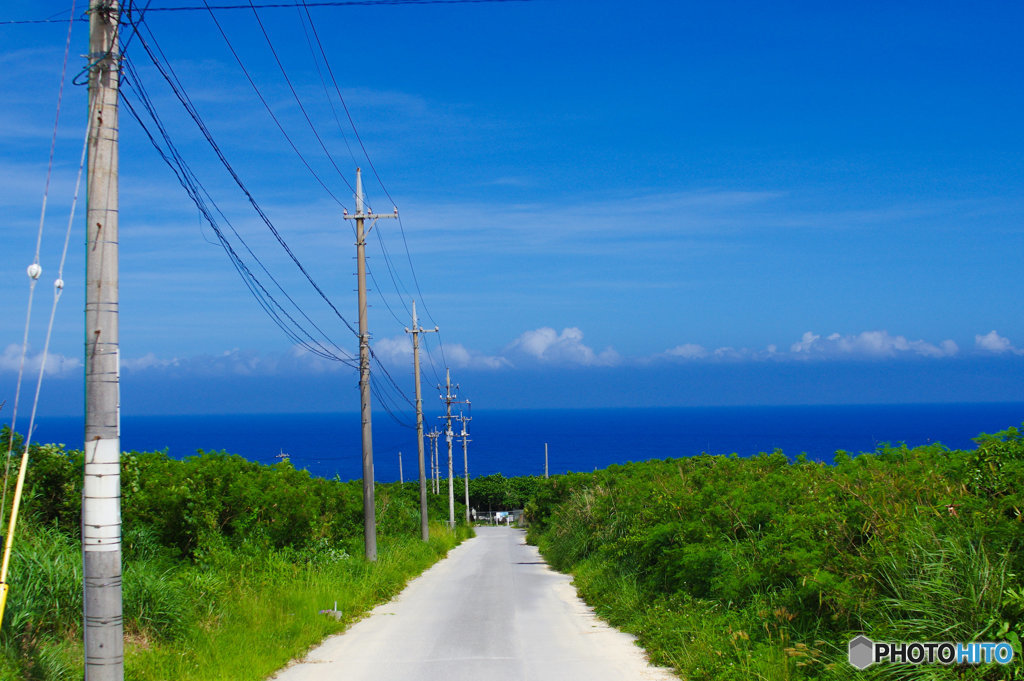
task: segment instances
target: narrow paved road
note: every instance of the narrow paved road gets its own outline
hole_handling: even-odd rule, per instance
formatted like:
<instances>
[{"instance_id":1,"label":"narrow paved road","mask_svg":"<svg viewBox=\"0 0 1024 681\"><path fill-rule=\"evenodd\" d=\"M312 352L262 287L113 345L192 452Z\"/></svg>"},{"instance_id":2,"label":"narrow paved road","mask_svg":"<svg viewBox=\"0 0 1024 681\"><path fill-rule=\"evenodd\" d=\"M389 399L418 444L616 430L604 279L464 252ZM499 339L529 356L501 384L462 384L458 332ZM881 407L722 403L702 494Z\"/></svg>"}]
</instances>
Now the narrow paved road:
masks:
<instances>
[{"instance_id":1,"label":"narrow paved road","mask_svg":"<svg viewBox=\"0 0 1024 681\"><path fill-rule=\"evenodd\" d=\"M632 638L605 625L578 599L568 577L549 569L534 547L525 545L522 531L498 527L477 528L478 536L451 551L448 557L417 578L394 601L377 607L370 616L310 652L304 660L278 673L274 678L283 681L623 681L676 679L669 672L648 666L643 651L632 643Z\"/></svg>"}]
</instances>

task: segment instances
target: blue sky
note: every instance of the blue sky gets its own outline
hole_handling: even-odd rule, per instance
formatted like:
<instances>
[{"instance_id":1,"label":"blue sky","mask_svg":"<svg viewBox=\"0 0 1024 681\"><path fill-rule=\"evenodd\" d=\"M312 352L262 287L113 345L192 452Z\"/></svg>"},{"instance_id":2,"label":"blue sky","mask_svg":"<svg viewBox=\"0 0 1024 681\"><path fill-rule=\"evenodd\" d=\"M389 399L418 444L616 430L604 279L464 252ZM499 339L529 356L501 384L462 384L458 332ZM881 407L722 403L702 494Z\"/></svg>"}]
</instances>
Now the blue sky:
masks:
<instances>
[{"instance_id":1,"label":"blue sky","mask_svg":"<svg viewBox=\"0 0 1024 681\"><path fill-rule=\"evenodd\" d=\"M407 300L422 291L421 318L441 327L444 353L429 335L428 384L449 364L469 397L494 407L1024 400L1024 331L1019 254L1024 251L1024 154L1021 22L1024 9L1012 3L677 3L536 1L485 4L320 8L310 10L343 95L374 166L402 214L402 228L383 220L370 244L375 351L408 393ZM357 407L354 371L301 353L258 307L188 198L126 110L121 113L122 341L124 409L132 412L353 410ZM339 217L352 195L310 131L251 11L215 13L266 100L336 200L317 183L276 128L209 17L203 12L150 12L143 38L158 44L225 154L307 269L350 322L355 320L352 231ZM11 394L27 297L25 269L33 257L67 25L0 25L5 106L0 113L2 252L0 256L0 400ZM301 306L342 347L355 351L355 339L297 273L234 187L135 39L126 52L177 146L236 229ZM348 176L366 163L342 111L342 138L296 8L260 11L290 81L336 163ZM49 198L31 353L39 352L84 132L85 89L68 84L65 92ZM84 205L79 207L42 409L69 414L80 406ZM42 2L4 9L0 19L42 19L67 10L71 3ZM80 22L73 29L69 77L80 71L88 33ZM367 170L366 189L376 211L392 210L384 190Z\"/></svg>"}]
</instances>

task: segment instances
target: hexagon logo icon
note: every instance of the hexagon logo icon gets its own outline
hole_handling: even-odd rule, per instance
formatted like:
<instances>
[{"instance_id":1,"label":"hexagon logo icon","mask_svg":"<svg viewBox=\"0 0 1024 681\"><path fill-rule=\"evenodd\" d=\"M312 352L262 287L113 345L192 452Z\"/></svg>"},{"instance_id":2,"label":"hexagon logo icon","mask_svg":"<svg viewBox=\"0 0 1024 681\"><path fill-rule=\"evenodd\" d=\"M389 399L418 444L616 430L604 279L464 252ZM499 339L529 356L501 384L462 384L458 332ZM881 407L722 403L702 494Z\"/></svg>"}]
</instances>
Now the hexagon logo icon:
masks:
<instances>
[{"instance_id":1,"label":"hexagon logo icon","mask_svg":"<svg viewBox=\"0 0 1024 681\"><path fill-rule=\"evenodd\" d=\"M848 653L848 659L850 664L857 669L862 670L873 664L873 652L874 642L862 635L853 639L849 642Z\"/></svg>"}]
</instances>

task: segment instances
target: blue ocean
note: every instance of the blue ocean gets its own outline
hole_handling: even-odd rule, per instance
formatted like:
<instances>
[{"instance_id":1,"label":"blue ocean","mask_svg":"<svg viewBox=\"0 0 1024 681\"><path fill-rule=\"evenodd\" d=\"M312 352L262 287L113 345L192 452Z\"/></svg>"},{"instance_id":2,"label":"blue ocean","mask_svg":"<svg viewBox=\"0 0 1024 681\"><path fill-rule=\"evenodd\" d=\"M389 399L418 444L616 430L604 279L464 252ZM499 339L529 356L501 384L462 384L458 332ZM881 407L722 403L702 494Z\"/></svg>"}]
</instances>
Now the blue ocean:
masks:
<instances>
[{"instance_id":1,"label":"blue ocean","mask_svg":"<svg viewBox=\"0 0 1024 681\"><path fill-rule=\"evenodd\" d=\"M509 476L543 473L545 442L548 446L550 472L589 471L616 463L709 453L747 456L780 448L791 457L804 453L816 460L831 462L835 451L873 451L880 443L905 443L912 446L938 442L952 448L974 448L972 438L983 432L995 432L1024 422L1024 403L869 405L493 411L474 410L469 426L468 458L471 476L499 473ZM261 463L275 463L284 452L295 466L320 477L361 478L360 416L356 413L325 414L301 414L153 416L122 416L122 448L139 451L167 450L171 457L182 458L200 450L224 450ZM406 481L417 478L416 430L404 428L383 413L373 415L375 478L380 481L399 480L399 451ZM39 418L33 440L81 447L83 428L81 417ZM462 474L462 443L455 439L455 472ZM442 425L435 413L425 416L426 430ZM447 445L441 436L442 461L447 462Z\"/></svg>"}]
</instances>

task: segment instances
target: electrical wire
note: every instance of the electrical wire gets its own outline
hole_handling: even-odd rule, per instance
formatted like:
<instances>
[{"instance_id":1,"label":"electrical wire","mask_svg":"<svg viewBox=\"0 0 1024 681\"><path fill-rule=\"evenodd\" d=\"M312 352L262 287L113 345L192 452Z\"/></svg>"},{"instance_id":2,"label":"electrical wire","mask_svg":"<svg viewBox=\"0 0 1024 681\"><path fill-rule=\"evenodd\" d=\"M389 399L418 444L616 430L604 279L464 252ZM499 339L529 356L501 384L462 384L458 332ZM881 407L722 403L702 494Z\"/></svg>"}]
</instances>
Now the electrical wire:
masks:
<instances>
[{"instance_id":1,"label":"electrical wire","mask_svg":"<svg viewBox=\"0 0 1024 681\"><path fill-rule=\"evenodd\" d=\"M301 152L278 118L255 82L238 53L231 42L222 26L211 8L209 14L236 61L259 99L296 155L321 187L339 206L347 209L344 204L331 190Z\"/></svg>"},{"instance_id":2,"label":"electrical wire","mask_svg":"<svg viewBox=\"0 0 1024 681\"><path fill-rule=\"evenodd\" d=\"M140 41L151 60L198 127L223 165L261 219L298 269L317 293L345 325L353 335L358 337L358 333L351 323L344 317L302 264L267 215L262 209L222 151L185 92L169 63L165 69L140 32ZM150 32L150 37L157 46L155 39ZM257 89L257 93L262 101L262 96Z\"/></svg>"},{"instance_id":3,"label":"electrical wire","mask_svg":"<svg viewBox=\"0 0 1024 681\"><path fill-rule=\"evenodd\" d=\"M168 148L168 153L163 150L129 99L125 99L126 106L179 181L218 237L219 243L226 251L247 286L267 312L289 337L312 352L328 359L350 360L351 356L330 339L309 317L284 289L248 245L212 199L175 147L154 108L144 87L138 81L131 64L126 64L126 93L133 93L138 97L159 130ZM255 261L288 300L325 340L341 352L341 358L328 350L306 330L292 318L267 290L233 249L221 230L206 203L204 195ZM296 337L273 308L276 308L317 347L311 346L300 338Z\"/></svg>"},{"instance_id":4,"label":"electrical wire","mask_svg":"<svg viewBox=\"0 0 1024 681\"><path fill-rule=\"evenodd\" d=\"M3 557L0 563L0 623L2 621L9 591L7 576L13 550L13 542L29 459L29 453L52 334L57 307L64 285L62 277L74 216L91 129L87 127L69 220L54 290L54 299L47 329L30 417L28 431L24 439L20 465L4 544ZM52 163L60 115L63 90L67 74L67 61L73 24L69 22L60 86L44 194L42 215L39 226L34 263L29 267L30 285L29 308L26 320L25 335L18 377L17 395L20 396L31 314L33 293L36 282L41 274L39 259L49 185L52 172ZM0 500L0 525L6 504L6 499L10 474L10 461L16 422L12 419L11 434L8 447L2 502ZM18 400L16 396L15 405L15 418Z\"/></svg>"},{"instance_id":5,"label":"electrical wire","mask_svg":"<svg viewBox=\"0 0 1024 681\"><path fill-rule=\"evenodd\" d=\"M534 0L346 0L329 0L307 3L311 7L383 6L410 5L482 4L488 4L518 2L530 2ZM250 5L217 5L210 7L192 6L170 7L151 7L148 11L166 12L220 10L241 10L250 9ZM31 20L10 20L0 21L0 25L20 25L58 23L63 23L64 20L54 18L65 12L60 12L47 19ZM296 3L265 3L255 5L256 9L293 8ZM87 17L74 18L72 14L71 22L88 22Z\"/></svg>"},{"instance_id":6,"label":"electrical wire","mask_svg":"<svg viewBox=\"0 0 1024 681\"><path fill-rule=\"evenodd\" d=\"M322 149L339 176L352 192L356 192L354 188L337 165L318 132L291 81L280 59L271 39L255 6L253 4L253 14L284 79L306 121Z\"/></svg>"},{"instance_id":7,"label":"electrical wire","mask_svg":"<svg viewBox=\"0 0 1024 681\"><path fill-rule=\"evenodd\" d=\"M533 0L322 0L304 3L311 7L381 6L408 5L480 4L488 4L518 2L529 2ZM207 9L206 7L192 6L184 6L182 7L154 7L151 11L191 11ZM296 3L292 3L261 3L254 6L258 9L294 8ZM211 9L222 10L250 9L249 5L216 5Z\"/></svg>"},{"instance_id":8,"label":"electrical wire","mask_svg":"<svg viewBox=\"0 0 1024 681\"><path fill-rule=\"evenodd\" d=\"M373 285L371 289L379 295L385 307L398 324L402 325L403 321L398 317L385 298L380 292L378 283L372 269L367 265L367 273L370 278Z\"/></svg>"},{"instance_id":9,"label":"electrical wire","mask_svg":"<svg viewBox=\"0 0 1024 681\"><path fill-rule=\"evenodd\" d=\"M248 246L185 163L166 130L158 121L151 102L140 86L136 93L144 107L156 124L167 148L165 152L134 107L129 107L162 157L168 164L199 210L201 215L214 231L217 238L248 287L264 309L291 338L310 351L319 354L323 347L313 346L295 334L311 336L283 307L260 281L232 246L213 213L217 212L234 235L289 301L306 316ZM152 62L201 131L226 169L281 245L317 291L345 323L353 334L358 336L354 329L327 298L292 252L232 167L201 118L151 31L142 32L141 28L142 12L133 24L136 36ZM272 110L213 12L214 7L204 0L204 5L233 56L260 100L296 154L318 182L337 203L341 203L330 190L301 153ZM373 377L374 391L383 408L401 425L409 426L395 413L401 402L415 406L374 353L373 358L384 379ZM308 10L314 3L302 2L312 34L318 46L325 66L362 150L382 189L390 200L391 196L369 156L345 101ZM262 20L256 10L260 6L250 0L249 7L254 13L279 69L322 149L343 180L348 184L316 129L289 77ZM396 269L379 230L378 241L391 281L404 308L406 302L401 290L408 291ZM385 295L372 269L370 273L375 289L396 322L403 324ZM419 287L406 239L402 228L403 241L411 272L418 291ZM326 93L327 85L315 54L312 55ZM332 100L331 105L343 136L347 139ZM437 370L428 349L428 360L436 376ZM312 51L312 42L307 31L307 43ZM132 71L131 80L138 82L138 76ZM438 341L443 358L443 345L439 336ZM425 303L424 311L433 319ZM346 357L347 363L353 364L353 358ZM312 327L326 336L314 323ZM146 11L160 9L147 6ZM354 156L349 145L350 156Z\"/></svg>"},{"instance_id":10,"label":"electrical wire","mask_svg":"<svg viewBox=\"0 0 1024 681\"><path fill-rule=\"evenodd\" d=\"M432 372L436 380L437 384L439 384L442 382L440 378L439 373L435 365L433 357L430 351L428 343L424 342L422 346L426 354Z\"/></svg>"},{"instance_id":11,"label":"electrical wire","mask_svg":"<svg viewBox=\"0 0 1024 681\"><path fill-rule=\"evenodd\" d=\"M160 61L149 47L150 40L156 44L150 32L150 39L148 42L145 36L140 35L140 41L147 53L164 76L165 80L176 90L176 95L182 103L186 106L187 110L193 108L189 106L187 98L176 77L169 77L169 71L171 76L174 76L169 65L166 71L160 67ZM383 385L388 385L391 387L386 390L393 390L394 394L400 397L404 401L412 406L411 400L404 393L391 376L385 367L378 360L375 355L374 358L377 363L379 369L383 373L387 380ZM409 425L402 422L400 418L398 418L393 409L388 404L389 398L385 388L381 388L379 382L377 389L378 399L381 400L383 406L396 421L403 425ZM207 213L208 221L220 239L223 236L216 224L216 220L209 220L208 211L205 211ZM236 264L241 265L240 261L241 260L234 256L233 260ZM197 202L197 207L199 207L201 212L205 210L201 204L202 203ZM162 152L161 155L168 161L168 155ZM400 321L391 309L392 315L396 317L396 321ZM197 121L201 128L206 127L201 124L200 121ZM182 179L182 175L176 173L179 177L180 182ZM195 191L189 193L195 198ZM198 111L194 113L198 116ZM265 288L262 293L266 293ZM150 136L152 142L153 140L152 136ZM208 138L212 138L211 134ZM188 190L188 186L186 186L186 190ZM262 296L258 296L258 298L262 298ZM222 156L222 154L217 155Z\"/></svg>"},{"instance_id":12,"label":"electrical wire","mask_svg":"<svg viewBox=\"0 0 1024 681\"><path fill-rule=\"evenodd\" d=\"M301 9L298 13L309 50L326 98L330 106L335 121L354 166L358 166L358 162L353 151L347 135L342 124L333 100L330 95L326 80L320 67L320 59L317 58L310 35L310 30L313 30L312 19L309 15L308 8L305 8L305 15ZM323 48L320 44L321 54L326 64L326 56L323 52ZM295 5L298 10L299 5Z\"/></svg>"},{"instance_id":13,"label":"electrical wire","mask_svg":"<svg viewBox=\"0 0 1024 681\"><path fill-rule=\"evenodd\" d=\"M407 318L411 316L411 311L405 302L407 298L412 298L408 291L401 282L401 278L397 273L381 234L380 230L377 231L378 243L387 269L392 283L399 300L406 314ZM403 295L403 289L405 289L405 295Z\"/></svg>"},{"instance_id":14,"label":"electrical wire","mask_svg":"<svg viewBox=\"0 0 1024 681\"><path fill-rule=\"evenodd\" d=\"M55 151L63 99L64 88L67 77L67 66L73 28L73 22L69 20L61 70L61 75L48 160L41 210L33 261L29 268L30 285L23 340L14 400L5 468L3 490L0 500L0 525L3 521L10 474L11 453L17 422L21 388L28 349L28 341L36 282L41 273L39 265L42 240ZM71 17L74 17L75 2L72 0Z\"/></svg>"},{"instance_id":15,"label":"electrical wire","mask_svg":"<svg viewBox=\"0 0 1024 681\"><path fill-rule=\"evenodd\" d=\"M129 76L124 83L129 91L138 97L159 130L168 150L162 148L128 97L124 99L126 107L139 124L155 148L174 174L215 234L219 244L224 250L246 285L264 310L291 340L313 354L331 360L340 361L352 367L356 366L353 356L338 345L321 329L286 291L223 213L181 156L156 113L143 87L137 83L134 71L129 67L126 71ZM288 301L299 313L333 349L326 346L292 316L252 271L237 252L218 224L214 211L218 214L251 257ZM213 205L212 211L206 201Z\"/></svg>"},{"instance_id":16,"label":"electrical wire","mask_svg":"<svg viewBox=\"0 0 1024 681\"><path fill-rule=\"evenodd\" d=\"M63 275L80 192L82 175L87 156L89 133L87 129L81 152L79 169L77 173L75 187L59 264L57 277L54 283L54 296L47 328L30 418L29 428L25 437L24 446L27 452L34 432L35 423L41 390L57 309L64 287Z\"/></svg>"},{"instance_id":17,"label":"electrical wire","mask_svg":"<svg viewBox=\"0 0 1024 681\"><path fill-rule=\"evenodd\" d=\"M379 185L392 204L398 206L396 202L384 184L373 162L359 133L350 110L342 94L336 78L331 67L315 24L309 11L309 7L315 4L302 0L303 7L307 17L313 37L318 47L338 98L342 105L354 134L365 157ZM419 300L428 318L435 326L439 326L423 296L413 263L405 231L401 212L397 219L407 260ZM447 361L445 355L443 341L438 333L438 345L442 359L442 363L447 367ZM391 260L382 244L386 265L393 271ZM399 291L400 298L402 298L404 308L404 299ZM429 359L433 367L433 358ZM396 292L399 287L396 281Z\"/></svg>"}]
</instances>

